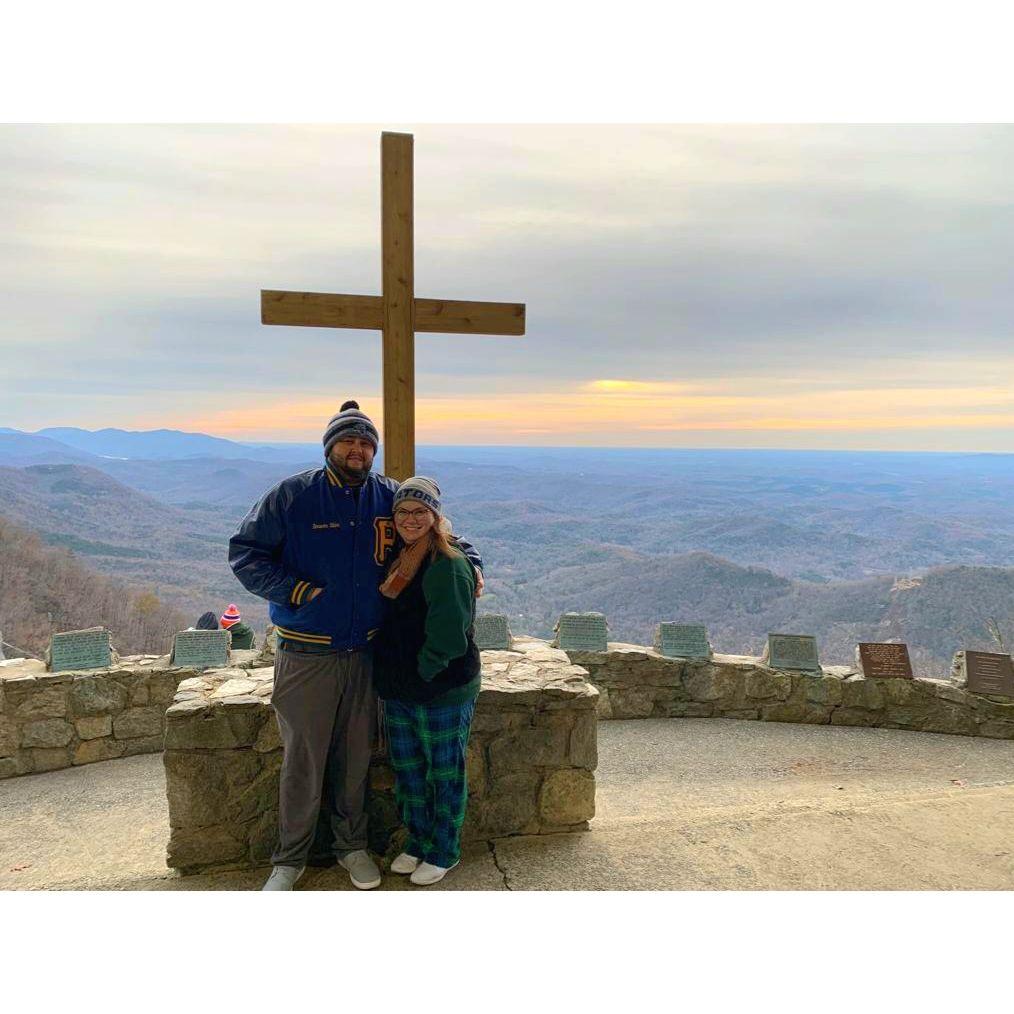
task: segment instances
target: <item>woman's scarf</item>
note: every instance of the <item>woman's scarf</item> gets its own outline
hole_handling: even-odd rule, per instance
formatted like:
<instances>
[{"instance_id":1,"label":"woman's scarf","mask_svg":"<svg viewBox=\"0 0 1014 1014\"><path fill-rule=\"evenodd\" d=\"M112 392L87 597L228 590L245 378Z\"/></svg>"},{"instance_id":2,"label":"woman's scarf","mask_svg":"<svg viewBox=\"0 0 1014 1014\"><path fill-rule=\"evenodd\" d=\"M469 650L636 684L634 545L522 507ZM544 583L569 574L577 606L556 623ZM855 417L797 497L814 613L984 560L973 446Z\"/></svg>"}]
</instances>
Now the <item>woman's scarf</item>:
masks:
<instances>
[{"instance_id":1,"label":"woman's scarf","mask_svg":"<svg viewBox=\"0 0 1014 1014\"><path fill-rule=\"evenodd\" d=\"M432 537L430 532L410 545L404 546L386 578L379 588L381 592L386 598L394 599L411 583L423 561L432 548Z\"/></svg>"}]
</instances>

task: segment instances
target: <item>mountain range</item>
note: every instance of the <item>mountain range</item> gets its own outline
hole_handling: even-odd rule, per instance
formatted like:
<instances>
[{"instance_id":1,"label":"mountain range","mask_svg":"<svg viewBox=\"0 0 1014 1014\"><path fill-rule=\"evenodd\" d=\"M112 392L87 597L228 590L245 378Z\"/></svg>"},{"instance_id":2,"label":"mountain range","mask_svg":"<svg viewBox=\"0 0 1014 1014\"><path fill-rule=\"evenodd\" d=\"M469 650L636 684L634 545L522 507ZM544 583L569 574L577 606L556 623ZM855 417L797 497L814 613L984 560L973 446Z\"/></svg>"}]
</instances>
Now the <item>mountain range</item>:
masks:
<instances>
[{"instance_id":1,"label":"mountain range","mask_svg":"<svg viewBox=\"0 0 1014 1014\"><path fill-rule=\"evenodd\" d=\"M508 613L515 631L546 636L562 610L595 608L608 614L613 639L645 643L661 618L706 623L717 651L758 653L768 630L815 633L827 662L850 662L856 640L906 639L917 663L940 671L957 646L990 648L986 622L994 618L1010 642L1014 621L1014 524L1008 505L1014 493L1014 456L991 454L664 450L572 448L420 447L418 470L437 478L445 492L446 513L484 555L488 591L481 608ZM283 476L320 464L320 444L245 444L194 433L51 428L32 433L0 429L0 515L75 553L88 566L142 588L192 615L236 601L256 626L266 622L265 603L244 592L228 569L225 544L241 517L262 494Z\"/></svg>"}]
</instances>

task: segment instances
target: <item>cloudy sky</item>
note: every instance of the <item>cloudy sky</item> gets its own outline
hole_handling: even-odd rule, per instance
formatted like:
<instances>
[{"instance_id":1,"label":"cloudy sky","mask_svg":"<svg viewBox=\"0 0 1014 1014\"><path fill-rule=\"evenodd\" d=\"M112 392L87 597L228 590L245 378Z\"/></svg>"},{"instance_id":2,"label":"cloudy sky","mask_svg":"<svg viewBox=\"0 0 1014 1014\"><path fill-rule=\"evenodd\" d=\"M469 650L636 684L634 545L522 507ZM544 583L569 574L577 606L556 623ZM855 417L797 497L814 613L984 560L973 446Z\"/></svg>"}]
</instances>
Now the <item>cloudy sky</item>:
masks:
<instances>
[{"instance_id":1,"label":"cloudy sky","mask_svg":"<svg viewBox=\"0 0 1014 1014\"><path fill-rule=\"evenodd\" d=\"M423 443L1014 450L1014 128L1001 126L386 126L415 133L416 295L527 303L525 338L421 335L417 340L418 439ZM365 293L380 292L379 126L0 126L0 345L5 377L0 425L29 430L55 425L198 430L238 439L315 440L340 401L351 396L380 418L381 351L379 333L261 326L260 288Z\"/></svg>"}]
</instances>

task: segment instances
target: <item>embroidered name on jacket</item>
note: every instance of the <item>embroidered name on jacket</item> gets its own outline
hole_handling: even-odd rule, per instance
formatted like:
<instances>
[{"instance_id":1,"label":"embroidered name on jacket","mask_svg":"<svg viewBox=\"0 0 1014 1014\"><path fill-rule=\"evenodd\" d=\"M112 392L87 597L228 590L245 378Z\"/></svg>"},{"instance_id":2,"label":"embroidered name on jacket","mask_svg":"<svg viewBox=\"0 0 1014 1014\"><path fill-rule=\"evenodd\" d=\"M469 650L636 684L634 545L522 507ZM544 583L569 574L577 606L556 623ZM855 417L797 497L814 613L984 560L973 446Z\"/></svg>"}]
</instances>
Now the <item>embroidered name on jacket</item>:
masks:
<instances>
[{"instance_id":1,"label":"embroidered name on jacket","mask_svg":"<svg viewBox=\"0 0 1014 1014\"><path fill-rule=\"evenodd\" d=\"M340 529L342 525L338 522L330 522L326 523L312 523L312 530L317 531L317 530Z\"/></svg>"}]
</instances>

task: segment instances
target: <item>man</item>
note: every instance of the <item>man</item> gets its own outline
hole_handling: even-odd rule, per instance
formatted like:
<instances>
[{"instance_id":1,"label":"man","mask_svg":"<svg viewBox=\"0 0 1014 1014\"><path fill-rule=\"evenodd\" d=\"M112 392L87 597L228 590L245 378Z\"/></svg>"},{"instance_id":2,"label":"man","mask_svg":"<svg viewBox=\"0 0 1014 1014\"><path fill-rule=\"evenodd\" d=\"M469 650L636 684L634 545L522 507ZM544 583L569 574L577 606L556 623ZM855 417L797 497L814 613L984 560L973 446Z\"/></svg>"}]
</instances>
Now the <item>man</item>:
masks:
<instances>
[{"instance_id":1,"label":"man","mask_svg":"<svg viewBox=\"0 0 1014 1014\"><path fill-rule=\"evenodd\" d=\"M360 890L379 885L380 872L367 851L365 802L371 749L377 719L370 640L381 626L385 602L378 589L396 536L391 513L398 482L370 472L379 443L379 432L355 401L347 401L330 421L324 435L325 466L285 478L253 507L229 543L229 562L246 589L266 599L278 637L272 698L284 748L279 795L279 844L272 857L273 871L263 890L291 890L306 868L320 817L328 824L329 849ZM479 569L482 562L466 542L461 547Z\"/></svg>"}]
</instances>

